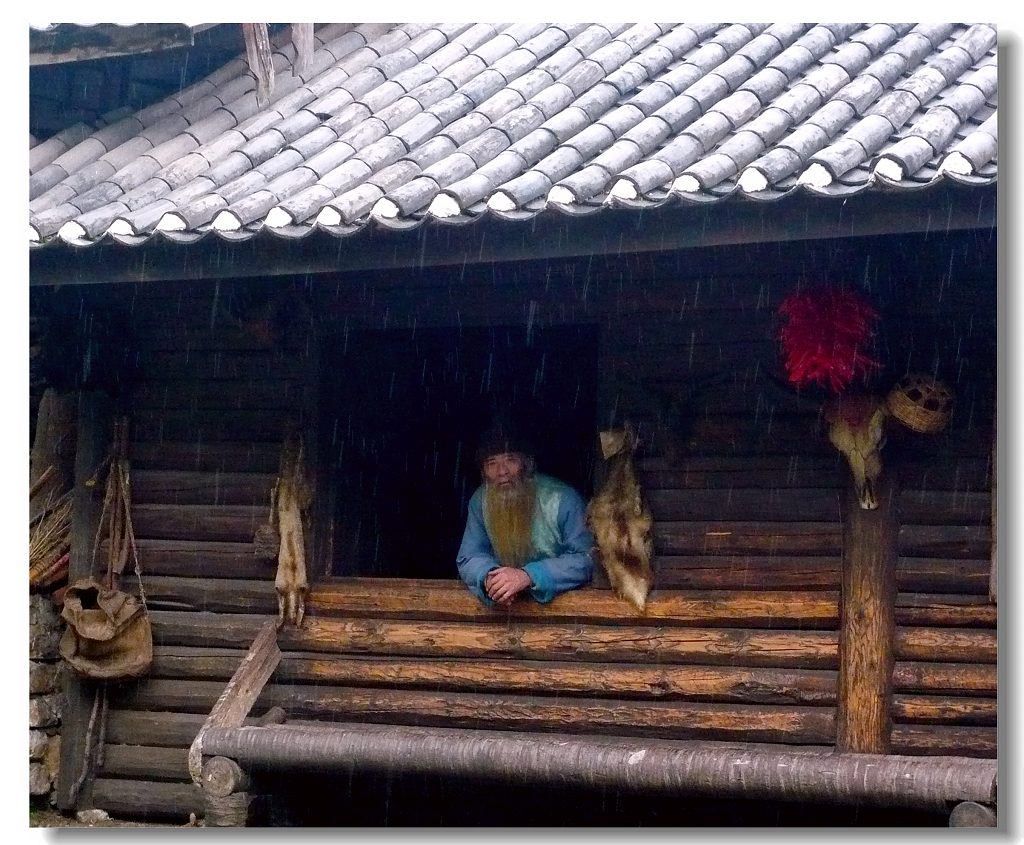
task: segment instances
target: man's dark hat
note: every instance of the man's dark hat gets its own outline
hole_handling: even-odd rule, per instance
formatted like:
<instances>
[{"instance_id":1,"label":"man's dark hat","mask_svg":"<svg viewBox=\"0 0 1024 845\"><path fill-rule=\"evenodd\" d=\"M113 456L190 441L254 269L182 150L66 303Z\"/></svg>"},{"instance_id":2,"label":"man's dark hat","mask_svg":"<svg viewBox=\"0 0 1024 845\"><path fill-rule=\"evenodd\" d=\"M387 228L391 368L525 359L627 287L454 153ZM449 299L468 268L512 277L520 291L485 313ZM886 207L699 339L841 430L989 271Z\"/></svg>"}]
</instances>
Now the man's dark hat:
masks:
<instances>
[{"instance_id":1,"label":"man's dark hat","mask_svg":"<svg viewBox=\"0 0 1024 845\"><path fill-rule=\"evenodd\" d=\"M534 446L528 437L512 421L505 419L500 419L493 422L481 435L476 455L478 465L482 465L487 459L495 455L510 452L518 452L530 457L534 456Z\"/></svg>"}]
</instances>

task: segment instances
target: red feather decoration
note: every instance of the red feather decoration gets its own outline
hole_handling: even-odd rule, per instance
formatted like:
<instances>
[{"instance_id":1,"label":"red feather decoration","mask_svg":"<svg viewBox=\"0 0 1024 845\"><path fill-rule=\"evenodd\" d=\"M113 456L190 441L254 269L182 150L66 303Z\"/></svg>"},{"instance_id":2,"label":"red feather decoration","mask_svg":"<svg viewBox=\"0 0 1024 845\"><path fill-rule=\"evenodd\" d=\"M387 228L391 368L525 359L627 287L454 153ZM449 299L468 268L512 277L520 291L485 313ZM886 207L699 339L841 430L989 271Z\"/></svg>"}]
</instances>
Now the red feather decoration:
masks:
<instances>
[{"instance_id":1,"label":"red feather decoration","mask_svg":"<svg viewBox=\"0 0 1024 845\"><path fill-rule=\"evenodd\" d=\"M817 287L809 290L795 292L786 298L777 311L787 321L780 333L787 379L796 387L820 385L839 395L857 376L865 376L881 365L863 352L874 336L878 313L872 306L851 291L841 288Z\"/></svg>"}]
</instances>

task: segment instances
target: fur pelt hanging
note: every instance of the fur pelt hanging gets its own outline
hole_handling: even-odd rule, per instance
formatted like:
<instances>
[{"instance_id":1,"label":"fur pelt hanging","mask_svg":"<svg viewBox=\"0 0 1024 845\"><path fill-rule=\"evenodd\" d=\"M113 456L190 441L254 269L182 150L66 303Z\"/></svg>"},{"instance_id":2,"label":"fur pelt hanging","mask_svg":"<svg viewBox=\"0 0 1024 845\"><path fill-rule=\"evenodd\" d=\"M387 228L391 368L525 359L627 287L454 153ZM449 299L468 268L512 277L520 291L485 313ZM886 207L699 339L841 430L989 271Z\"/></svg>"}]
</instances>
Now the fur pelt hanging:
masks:
<instances>
[{"instance_id":1,"label":"fur pelt hanging","mask_svg":"<svg viewBox=\"0 0 1024 845\"><path fill-rule=\"evenodd\" d=\"M603 456L608 463L608 472L604 484L587 507L587 520L596 540L598 561L607 574L612 587L618 597L630 603L638 612L643 613L652 581L652 518L636 476L632 459L638 443L634 430L627 424L623 430L600 432L600 443Z\"/></svg>"},{"instance_id":2,"label":"fur pelt hanging","mask_svg":"<svg viewBox=\"0 0 1024 845\"><path fill-rule=\"evenodd\" d=\"M308 584L305 560L303 517L312 500L312 492L305 473L304 458L304 447L301 435L296 430L288 434L283 445L279 475L274 491L275 513L279 537L278 568L275 580L275 588L278 595L278 628L287 623L301 627L305 611L305 599L308 592Z\"/></svg>"}]
</instances>

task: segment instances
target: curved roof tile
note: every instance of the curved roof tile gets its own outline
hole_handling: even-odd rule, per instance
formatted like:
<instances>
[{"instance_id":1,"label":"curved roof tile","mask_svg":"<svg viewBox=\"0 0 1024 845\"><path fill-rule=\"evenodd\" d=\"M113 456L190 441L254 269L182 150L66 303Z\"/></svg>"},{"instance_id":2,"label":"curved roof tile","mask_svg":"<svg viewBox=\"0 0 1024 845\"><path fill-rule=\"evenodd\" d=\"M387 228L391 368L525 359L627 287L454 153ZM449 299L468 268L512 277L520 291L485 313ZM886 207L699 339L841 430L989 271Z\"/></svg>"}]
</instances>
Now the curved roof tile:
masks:
<instances>
[{"instance_id":1,"label":"curved roof tile","mask_svg":"<svg viewBox=\"0 0 1024 845\"><path fill-rule=\"evenodd\" d=\"M800 188L840 197L883 185L889 194L948 179L971 185L991 184L997 175L996 29L992 24L478 24L318 24L312 60L303 77L289 73L297 53L283 31L271 45L278 83L267 106L256 106L255 82L242 55L182 91L129 115L122 109L97 128L78 124L30 146L30 243L92 244L110 238L131 246L157 238L185 244L210 236L241 241L263 231L294 239L321 228L339 237L355 235L372 223L401 230L431 219L460 223L492 214L514 222L552 211L588 216L609 205L640 209L674 202L713 204L734 194L752 201L778 199Z\"/></svg>"}]
</instances>

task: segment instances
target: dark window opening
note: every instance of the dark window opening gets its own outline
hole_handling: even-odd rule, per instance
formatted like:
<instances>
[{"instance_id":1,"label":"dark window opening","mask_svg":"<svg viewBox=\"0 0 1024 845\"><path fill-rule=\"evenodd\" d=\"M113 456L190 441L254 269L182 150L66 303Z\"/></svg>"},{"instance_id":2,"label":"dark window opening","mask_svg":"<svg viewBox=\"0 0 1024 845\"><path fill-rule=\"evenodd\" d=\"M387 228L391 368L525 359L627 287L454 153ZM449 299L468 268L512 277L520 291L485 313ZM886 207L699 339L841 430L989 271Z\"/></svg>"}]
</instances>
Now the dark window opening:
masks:
<instances>
[{"instance_id":1,"label":"dark window opening","mask_svg":"<svg viewBox=\"0 0 1024 845\"><path fill-rule=\"evenodd\" d=\"M480 482L474 456L479 434L491 419L493 398L509 402L528 416L539 470L564 480L589 496L596 444L597 330L593 326L552 326L350 331L333 336L325 347L323 393L325 453L331 457L334 510L332 575L423 578L456 578L455 558L464 527L467 501Z\"/></svg>"}]
</instances>

